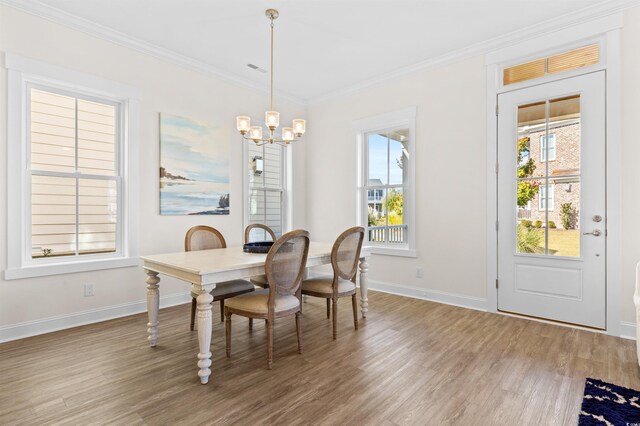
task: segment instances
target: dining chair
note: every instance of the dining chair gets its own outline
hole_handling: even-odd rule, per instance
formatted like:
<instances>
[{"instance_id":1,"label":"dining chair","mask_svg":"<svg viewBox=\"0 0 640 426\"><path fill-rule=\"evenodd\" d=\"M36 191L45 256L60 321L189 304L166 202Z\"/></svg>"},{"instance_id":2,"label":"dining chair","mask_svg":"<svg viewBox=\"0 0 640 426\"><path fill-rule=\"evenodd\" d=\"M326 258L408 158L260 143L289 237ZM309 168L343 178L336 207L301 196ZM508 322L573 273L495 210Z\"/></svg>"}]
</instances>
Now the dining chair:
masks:
<instances>
[{"instance_id":1,"label":"dining chair","mask_svg":"<svg viewBox=\"0 0 640 426\"><path fill-rule=\"evenodd\" d=\"M266 225L260 224L251 224L246 227L244 237L244 243L246 244L255 241L266 241L267 235L271 241L276 241L276 237L275 233L271 228ZM250 281L256 286L264 288L268 287L268 283L267 279L266 274L263 274L250 277ZM254 230L259 230L263 231L264 239L256 239L252 238L252 231L256 231ZM253 232L254 237L257 232Z\"/></svg>"},{"instance_id":2,"label":"dining chair","mask_svg":"<svg viewBox=\"0 0 640 426\"><path fill-rule=\"evenodd\" d=\"M191 251L226 248L226 242L223 236L217 229L208 226L201 225L192 227L188 230L185 236L185 251ZM213 296L213 301L220 301L221 321L224 321L224 308L225 300L242 294L254 291L255 287L249 280L238 279L215 284L216 288L209 293ZM194 330L197 303L196 299L199 294L192 292L191 315L190 330Z\"/></svg>"},{"instance_id":3,"label":"dining chair","mask_svg":"<svg viewBox=\"0 0 640 426\"><path fill-rule=\"evenodd\" d=\"M301 305L301 296L300 291L309 249L309 232L302 230L296 230L288 233L279 238L271 248L266 258L265 269L269 284L268 288L256 291L250 294L244 294L229 300L225 306L226 326L226 354L229 358L231 354L231 330L233 314L254 318L265 319L267 331L267 369L272 370L273 352L273 335L274 319L295 315L298 348L298 352L302 354Z\"/></svg>"},{"instance_id":4,"label":"dining chair","mask_svg":"<svg viewBox=\"0 0 640 426\"><path fill-rule=\"evenodd\" d=\"M351 227L338 236L332 248L331 257L331 262L333 270L333 276L324 276L306 279L302 283L302 294L326 299L327 309L327 318L333 317L333 339L337 339L337 302L339 298L351 296L355 329L358 329L356 285L357 268L364 236L364 227ZM329 308L332 301L332 309Z\"/></svg>"}]
</instances>

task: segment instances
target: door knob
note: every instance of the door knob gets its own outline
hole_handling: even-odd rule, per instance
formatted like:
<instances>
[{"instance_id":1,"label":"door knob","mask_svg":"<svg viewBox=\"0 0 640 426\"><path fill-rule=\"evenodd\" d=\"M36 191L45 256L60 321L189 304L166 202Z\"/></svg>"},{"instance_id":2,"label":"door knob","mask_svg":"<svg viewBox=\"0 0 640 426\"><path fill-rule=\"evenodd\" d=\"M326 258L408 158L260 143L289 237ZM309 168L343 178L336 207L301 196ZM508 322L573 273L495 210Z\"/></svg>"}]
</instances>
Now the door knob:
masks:
<instances>
[{"instance_id":1,"label":"door knob","mask_svg":"<svg viewBox=\"0 0 640 426\"><path fill-rule=\"evenodd\" d=\"M593 230L595 231L583 233L583 235L592 235L596 237L600 236L603 233L598 229Z\"/></svg>"}]
</instances>

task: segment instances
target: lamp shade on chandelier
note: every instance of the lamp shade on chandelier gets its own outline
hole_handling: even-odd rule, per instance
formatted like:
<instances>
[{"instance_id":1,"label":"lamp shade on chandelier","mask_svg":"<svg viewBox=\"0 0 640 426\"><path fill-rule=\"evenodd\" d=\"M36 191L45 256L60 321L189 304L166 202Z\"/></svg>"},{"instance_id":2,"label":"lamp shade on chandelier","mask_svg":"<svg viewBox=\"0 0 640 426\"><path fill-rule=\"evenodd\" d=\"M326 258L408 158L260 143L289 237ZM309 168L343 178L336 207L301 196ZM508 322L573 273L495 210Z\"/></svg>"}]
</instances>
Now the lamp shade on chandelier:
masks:
<instances>
[{"instance_id":1,"label":"lamp shade on chandelier","mask_svg":"<svg viewBox=\"0 0 640 426\"><path fill-rule=\"evenodd\" d=\"M264 14L270 19L271 34L270 53L270 105L269 110L265 112L265 118L264 122L268 130L268 136L263 138L263 127L256 125L251 127L251 118L248 116L237 116L236 121L237 129L241 134L245 140L252 141L258 145L278 143L279 144L287 145L292 141L300 139L306 130L306 123L304 119L294 119L292 122L292 127L283 127L281 131L281 138L277 139L275 133L279 126L280 122L280 116L279 112L273 110L273 73L274 29L274 20L278 18L279 12L274 9L267 9Z\"/></svg>"}]
</instances>

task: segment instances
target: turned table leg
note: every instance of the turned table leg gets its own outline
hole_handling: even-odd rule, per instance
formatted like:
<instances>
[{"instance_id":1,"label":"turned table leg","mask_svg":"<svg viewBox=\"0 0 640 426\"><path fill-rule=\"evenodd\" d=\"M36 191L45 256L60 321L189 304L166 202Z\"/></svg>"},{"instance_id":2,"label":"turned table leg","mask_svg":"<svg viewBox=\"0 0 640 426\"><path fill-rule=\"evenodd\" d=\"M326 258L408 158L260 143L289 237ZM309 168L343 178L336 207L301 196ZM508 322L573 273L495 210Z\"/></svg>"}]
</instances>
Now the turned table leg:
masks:
<instances>
[{"instance_id":1,"label":"turned table leg","mask_svg":"<svg viewBox=\"0 0 640 426\"><path fill-rule=\"evenodd\" d=\"M362 317L365 318L368 311L368 295L367 297L368 287L367 277L368 271L368 263L366 258L363 256L360 260L360 295L361 309Z\"/></svg>"},{"instance_id":2,"label":"turned table leg","mask_svg":"<svg viewBox=\"0 0 640 426\"><path fill-rule=\"evenodd\" d=\"M147 275L146 281L147 285L147 300L148 322L147 326L148 340L151 347L157 347L158 331L159 291L159 284L160 279L157 272L149 270L145 270Z\"/></svg>"},{"instance_id":3,"label":"turned table leg","mask_svg":"<svg viewBox=\"0 0 640 426\"><path fill-rule=\"evenodd\" d=\"M213 297L207 290L201 290L197 298L197 321L199 348L199 352L197 356L198 360L197 364L199 368L198 376L199 376L202 384L207 384L211 373L211 353L210 349L212 332L212 305Z\"/></svg>"}]
</instances>

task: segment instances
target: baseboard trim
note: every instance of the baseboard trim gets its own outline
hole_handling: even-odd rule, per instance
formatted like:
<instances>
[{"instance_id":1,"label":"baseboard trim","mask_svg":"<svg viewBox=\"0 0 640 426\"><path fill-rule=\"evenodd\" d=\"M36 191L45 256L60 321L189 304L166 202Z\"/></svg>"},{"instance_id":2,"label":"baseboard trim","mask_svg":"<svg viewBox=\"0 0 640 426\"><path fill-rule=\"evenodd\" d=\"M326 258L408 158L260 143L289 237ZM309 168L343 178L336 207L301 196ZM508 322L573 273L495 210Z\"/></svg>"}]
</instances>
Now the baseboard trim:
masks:
<instances>
[{"instance_id":1,"label":"baseboard trim","mask_svg":"<svg viewBox=\"0 0 640 426\"><path fill-rule=\"evenodd\" d=\"M471 309L482 311L487 311L487 299L464 295L433 290L411 287L371 280L368 283L368 288L372 290L403 296L425 300Z\"/></svg>"},{"instance_id":2,"label":"baseboard trim","mask_svg":"<svg viewBox=\"0 0 640 426\"><path fill-rule=\"evenodd\" d=\"M127 303L51 317L0 327L0 343L52 332L89 324L127 316L144 312L148 309L146 300L127 302ZM191 298L190 293L176 293L160 297L160 308L164 308L190 302Z\"/></svg>"},{"instance_id":3,"label":"baseboard trim","mask_svg":"<svg viewBox=\"0 0 640 426\"><path fill-rule=\"evenodd\" d=\"M632 322L623 322L625 321L621 322L621 328L620 337L627 339L636 340L637 334L636 324Z\"/></svg>"}]
</instances>

